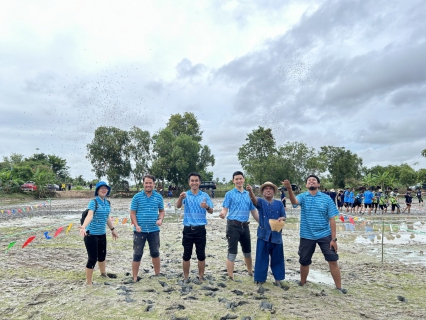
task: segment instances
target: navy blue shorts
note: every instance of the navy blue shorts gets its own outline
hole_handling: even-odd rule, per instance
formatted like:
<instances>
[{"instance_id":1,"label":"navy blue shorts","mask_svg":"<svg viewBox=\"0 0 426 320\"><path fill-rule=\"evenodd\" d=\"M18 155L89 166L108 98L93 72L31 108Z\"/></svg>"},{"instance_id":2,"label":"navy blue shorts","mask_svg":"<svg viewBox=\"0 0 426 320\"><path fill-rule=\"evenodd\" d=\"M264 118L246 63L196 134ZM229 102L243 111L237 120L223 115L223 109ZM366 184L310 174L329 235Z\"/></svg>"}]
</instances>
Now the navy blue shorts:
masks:
<instances>
[{"instance_id":1,"label":"navy blue shorts","mask_svg":"<svg viewBox=\"0 0 426 320\"><path fill-rule=\"evenodd\" d=\"M334 248L330 248L331 234L329 236L315 240L300 238L300 242L298 254L299 254L299 263L304 266L308 266L313 262L311 260L316 248L316 244L318 244L323 254L326 261L338 261L338 255L335 251Z\"/></svg>"},{"instance_id":2,"label":"navy blue shorts","mask_svg":"<svg viewBox=\"0 0 426 320\"><path fill-rule=\"evenodd\" d=\"M134 231L133 248L134 249L133 260L135 262L140 262L143 254L144 247L147 240L149 245L150 254L152 258L156 258L160 255L159 251L160 245L160 232L147 233L143 232L138 232Z\"/></svg>"}]
</instances>

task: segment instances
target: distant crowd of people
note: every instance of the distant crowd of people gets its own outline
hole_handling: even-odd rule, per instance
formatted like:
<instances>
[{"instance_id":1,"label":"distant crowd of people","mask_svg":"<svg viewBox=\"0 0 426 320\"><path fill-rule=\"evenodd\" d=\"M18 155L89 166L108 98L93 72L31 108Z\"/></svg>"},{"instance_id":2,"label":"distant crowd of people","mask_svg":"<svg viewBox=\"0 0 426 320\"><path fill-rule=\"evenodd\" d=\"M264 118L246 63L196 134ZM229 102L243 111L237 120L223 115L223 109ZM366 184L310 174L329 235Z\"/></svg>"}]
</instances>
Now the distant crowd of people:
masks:
<instances>
[{"instance_id":1,"label":"distant crowd of people","mask_svg":"<svg viewBox=\"0 0 426 320\"><path fill-rule=\"evenodd\" d=\"M329 195L338 208L341 213L345 208L347 213L362 214L366 214L370 215L379 211L379 213L383 214L388 212L388 207L390 207L390 214L410 212L413 200L412 191L408 190L404 195L405 203L405 207L401 212L401 207L398 200L400 195L397 189L389 188L383 192L381 188L369 187L371 188L361 188L357 191L353 188L346 188L337 192L332 188L329 192L326 188L322 192ZM422 192L420 188L414 192L418 200L419 206L423 206Z\"/></svg>"}]
</instances>

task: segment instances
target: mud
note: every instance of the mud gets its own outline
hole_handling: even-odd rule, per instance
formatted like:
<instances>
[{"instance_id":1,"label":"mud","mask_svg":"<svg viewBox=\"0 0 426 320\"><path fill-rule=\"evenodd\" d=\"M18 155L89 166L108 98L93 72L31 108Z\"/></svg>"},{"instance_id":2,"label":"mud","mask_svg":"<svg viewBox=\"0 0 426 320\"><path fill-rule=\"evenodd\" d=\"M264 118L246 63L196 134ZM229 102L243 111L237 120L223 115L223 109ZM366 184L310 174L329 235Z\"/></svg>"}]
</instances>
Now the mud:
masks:
<instances>
[{"instance_id":1,"label":"mud","mask_svg":"<svg viewBox=\"0 0 426 320\"><path fill-rule=\"evenodd\" d=\"M128 224L117 224L120 239L113 242L108 232L107 271L117 275L116 279L102 279L96 267L94 279L98 284L93 287L84 287L84 269L86 261L86 252L76 226L81 213L90 198L82 199L56 199L42 207L28 212L0 216L0 246L2 250L0 262L0 286L3 292L0 301L0 319L209 319L343 319L422 319L426 317L425 287L426 273L424 232L425 214L420 207L415 215L395 216L379 216L364 217L363 221L368 223L361 227L361 220L356 222L356 228L349 230L339 220L338 242L343 286L349 290L345 296L333 289L333 281L320 251L315 253L307 286L301 288L294 282L299 278L298 249L298 210L288 208L288 219L283 233L286 263L286 280L281 288L274 286L271 273L261 291L246 271L241 253L237 255L235 282L226 279L225 261L227 249L224 221L218 217L222 199L215 199L215 213L209 217L206 268L206 279L203 284L182 285L182 254L181 237L182 229L180 211L175 209L173 201L166 200L166 217L161 233L161 277L153 277L149 254L144 255L139 275L142 280L134 284L127 274L131 272L132 248L132 227ZM121 220L128 216L129 199L112 199L113 215ZM68 234L64 231L56 238L47 240L42 233L53 234L59 226L67 227L71 223L75 223ZM253 257L255 252L256 221L251 221ZM191 278L196 279L196 261L193 256L191 263ZM37 238L22 250L21 245L32 234ZM5 253L7 245L15 240L17 244ZM22 203L22 207L36 205L39 201Z\"/></svg>"}]
</instances>

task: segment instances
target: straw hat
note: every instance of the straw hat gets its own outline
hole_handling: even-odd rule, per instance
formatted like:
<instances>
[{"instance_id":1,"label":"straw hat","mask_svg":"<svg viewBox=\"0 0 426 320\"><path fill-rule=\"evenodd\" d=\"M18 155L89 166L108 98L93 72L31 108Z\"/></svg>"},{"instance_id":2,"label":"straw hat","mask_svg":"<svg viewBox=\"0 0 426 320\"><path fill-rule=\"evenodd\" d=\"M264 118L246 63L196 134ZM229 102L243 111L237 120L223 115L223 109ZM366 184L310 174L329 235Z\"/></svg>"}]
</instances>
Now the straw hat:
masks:
<instances>
[{"instance_id":1,"label":"straw hat","mask_svg":"<svg viewBox=\"0 0 426 320\"><path fill-rule=\"evenodd\" d=\"M268 181L266 182L260 186L260 192L263 192L263 188L267 186L273 187L276 194L278 191L278 187L274 184L271 182Z\"/></svg>"},{"instance_id":2,"label":"straw hat","mask_svg":"<svg viewBox=\"0 0 426 320\"><path fill-rule=\"evenodd\" d=\"M269 223L271 227L271 230L274 231L280 232L284 226L285 224L285 222L284 221L280 221L273 219L269 219Z\"/></svg>"}]
</instances>

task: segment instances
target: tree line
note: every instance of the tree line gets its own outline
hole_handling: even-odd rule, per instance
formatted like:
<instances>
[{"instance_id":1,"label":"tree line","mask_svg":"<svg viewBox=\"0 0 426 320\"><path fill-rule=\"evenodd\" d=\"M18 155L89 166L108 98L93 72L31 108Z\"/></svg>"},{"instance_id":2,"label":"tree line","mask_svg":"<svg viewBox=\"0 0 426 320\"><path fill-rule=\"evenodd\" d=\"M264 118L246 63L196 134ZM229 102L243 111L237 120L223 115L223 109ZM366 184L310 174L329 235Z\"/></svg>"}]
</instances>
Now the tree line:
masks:
<instances>
[{"instance_id":1,"label":"tree line","mask_svg":"<svg viewBox=\"0 0 426 320\"><path fill-rule=\"evenodd\" d=\"M183 114L172 114L165 127L152 135L148 131L135 126L127 131L115 127L101 126L95 130L93 140L87 146L87 158L91 163L98 181L105 176L113 187L118 188L123 179L132 179L134 185L141 186L143 176L148 173L154 174L159 179L178 186L185 185L188 173L194 171L200 172L203 180L213 180L213 172L208 169L215 165L215 158L208 146L202 144L203 132L194 113L187 112ZM329 146L322 146L318 150L302 142L287 142L278 145L271 128L260 127L247 134L246 141L239 149L237 154L241 167L246 172L248 183L259 184L269 180L279 185L284 177L303 187L306 176L313 174L320 176L324 185L338 188L363 186L378 186L403 187L426 181L426 169L422 168L416 171L408 164L367 167L363 166L363 159L343 147ZM4 157L0 165L0 185L4 191L11 192L19 190L20 185L26 181L34 181L42 193L45 184L68 182L79 185L89 184L81 176L71 179L66 160L55 155L36 154L27 158L19 154L12 153L10 157ZM426 148L421 154L426 157ZM223 184L228 179L222 178Z\"/></svg>"}]
</instances>

